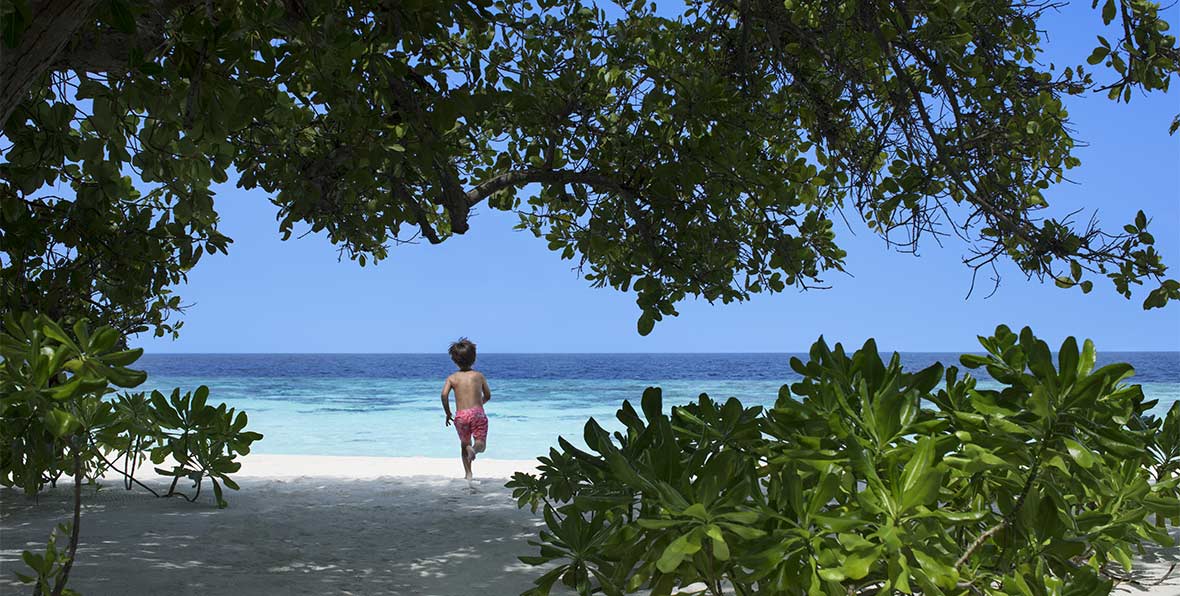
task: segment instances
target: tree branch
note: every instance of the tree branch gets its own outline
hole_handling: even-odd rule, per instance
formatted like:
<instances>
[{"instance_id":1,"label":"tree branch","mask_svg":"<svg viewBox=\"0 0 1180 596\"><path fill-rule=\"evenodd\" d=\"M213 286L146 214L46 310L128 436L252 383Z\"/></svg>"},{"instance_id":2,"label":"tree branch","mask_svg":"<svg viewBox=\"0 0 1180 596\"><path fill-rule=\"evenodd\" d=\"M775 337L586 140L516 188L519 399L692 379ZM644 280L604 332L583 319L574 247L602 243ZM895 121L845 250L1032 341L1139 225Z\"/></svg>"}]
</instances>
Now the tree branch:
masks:
<instances>
[{"instance_id":1,"label":"tree branch","mask_svg":"<svg viewBox=\"0 0 1180 596\"><path fill-rule=\"evenodd\" d=\"M594 171L553 170L541 169L527 169L507 172L491 178L465 193L468 207L474 206L495 193L508 188L532 183L553 184L585 184L601 191L609 191L633 198L637 195L635 190L610 177Z\"/></svg>"},{"instance_id":2,"label":"tree branch","mask_svg":"<svg viewBox=\"0 0 1180 596\"><path fill-rule=\"evenodd\" d=\"M156 54L167 44L167 22L176 9L195 10L199 0L149 0L147 9L136 17L136 30L130 34L111 29L89 28L80 30L50 69L57 71L77 71L97 73L122 74L130 69L130 54L133 49L138 49L146 57Z\"/></svg>"},{"instance_id":3,"label":"tree branch","mask_svg":"<svg viewBox=\"0 0 1180 596\"><path fill-rule=\"evenodd\" d=\"M87 17L98 0L42 0L32 2L30 8L32 20L22 34L16 48L3 48L0 52L0 127L5 124L15 109L25 98L35 83L57 60L59 56L83 25L87 23Z\"/></svg>"},{"instance_id":4,"label":"tree branch","mask_svg":"<svg viewBox=\"0 0 1180 596\"><path fill-rule=\"evenodd\" d=\"M956 562L954 568L959 569L986 540L997 532L1007 527L1023 507L1035 481L1038 477L1041 460L1049 437L1044 437L1024 485L1011 511L998 523L987 530L974 540Z\"/></svg>"},{"instance_id":5,"label":"tree branch","mask_svg":"<svg viewBox=\"0 0 1180 596\"><path fill-rule=\"evenodd\" d=\"M71 441L73 453L74 498L73 519L67 557L63 566L61 574L56 580L51 596L61 596L68 581L71 569L76 558L77 547L79 542L79 534L81 503L82 469L79 440L79 436L74 436Z\"/></svg>"},{"instance_id":6,"label":"tree branch","mask_svg":"<svg viewBox=\"0 0 1180 596\"><path fill-rule=\"evenodd\" d=\"M935 147L934 156L946 169L951 179L969 201L991 216L1011 234L1030 247L1036 246L1025 227L1025 222L1016 220L999 208L991 204L986 197L981 196L978 190L965 182L957 169L945 161L949 153L925 108L921 94L906 70L897 59L892 47L878 27L874 29L875 36L890 65L898 78L902 80L913 101L920 117L920 121Z\"/></svg>"}]
</instances>

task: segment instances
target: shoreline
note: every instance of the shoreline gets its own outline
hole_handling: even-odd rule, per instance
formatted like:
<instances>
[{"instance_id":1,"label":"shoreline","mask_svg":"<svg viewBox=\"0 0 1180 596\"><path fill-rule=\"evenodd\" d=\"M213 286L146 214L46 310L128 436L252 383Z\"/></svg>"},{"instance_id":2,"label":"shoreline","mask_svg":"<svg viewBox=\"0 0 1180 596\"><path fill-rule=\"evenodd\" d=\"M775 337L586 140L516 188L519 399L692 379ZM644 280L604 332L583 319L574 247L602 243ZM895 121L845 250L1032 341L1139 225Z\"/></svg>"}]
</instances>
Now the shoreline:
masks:
<instances>
[{"instance_id":1,"label":"shoreline","mask_svg":"<svg viewBox=\"0 0 1180 596\"><path fill-rule=\"evenodd\" d=\"M516 471L535 471L536 460L476 459L474 487L464 481L460 458L279 455L253 453L242 458L242 469L231 477L241 485L241 491L225 490L228 508L217 509L207 483L196 502L156 498L141 489L127 491L116 481L104 482L104 490L84 492L81 540L69 586L84 596L169 593L174 594L348 594L461 595L475 590L490 594L520 594L545 570L520 563L517 556L538 554L529 543L544 526L541 516L517 507L504 483ZM0 489L0 592L28 590L12 574L23 569L20 550L42 551L52 526L71 517L72 486L64 483L32 500L11 489ZM1137 561L1133 575L1149 584L1180 558L1180 549L1154 549ZM1168 596L1180 593L1180 576L1174 575L1162 583L1142 588L1124 584L1114 593L1144 596ZM164 478L140 479L151 486L166 485Z\"/></svg>"},{"instance_id":2,"label":"shoreline","mask_svg":"<svg viewBox=\"0 0 1180 596\"><path fill-rule=\"evenodd\" d=\"M242 468L231 478L293 479L303 477L318 477L357 480L370 480L385 477L395 478L434 477L462 479L464 474L461 461L457 455L453 458L313 455L296 455L252 453L241 458ZM509 479L515 472L536 472L537 460L501 459L478 457L473 463L473 474L478 478Z\"/></svg>"}]
</instances>

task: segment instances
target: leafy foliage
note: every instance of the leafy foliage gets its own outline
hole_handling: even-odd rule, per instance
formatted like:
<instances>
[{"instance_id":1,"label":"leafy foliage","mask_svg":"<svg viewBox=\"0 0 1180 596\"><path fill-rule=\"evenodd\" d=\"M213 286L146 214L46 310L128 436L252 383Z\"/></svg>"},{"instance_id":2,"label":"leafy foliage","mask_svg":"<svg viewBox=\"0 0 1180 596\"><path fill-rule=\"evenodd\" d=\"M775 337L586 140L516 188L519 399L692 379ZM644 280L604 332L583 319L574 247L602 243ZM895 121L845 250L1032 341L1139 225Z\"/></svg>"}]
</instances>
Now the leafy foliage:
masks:
<instances>
[{"instance_id":1,"label":"leafy foliage","mask_svg":"<svg viewBox=\"0 0 1180 596\"><path fill-rule=\"evenodd\" d=\"M240 469L235 457L249 452L250 444L262 435L245 430L247 416L223 405L207 405L208 388L202 386L189 394L174 390L169 398L156 391L150 395L124 393L110 400L117 389L136 387L148 378L144 372L128 368L142 355L142 349L122 350L123 337L110 325L91 330L84 319L76 321L69 333L45 315L7 313L0 336L0 454L0 485L35 494L64 474L74 477L75 518L68 530L71 536L68 552L58 550L54 533L44 556L25 552L24 559L37 575L28 577L40 592L62 594L77 545L82 482L95 483L109 470L122 474L128 490L134 483L161 497L177 495L176 484L182 477L194 481L195 494L184 498L195 500L205 477L211 481L218 507L226 507L222 486L237 490L238 486L228 475ZM171 457L171 468L156 470L173 479L170 489L162 495L136 478L135 469L150 454L153 463L161 464Z\"/></svg>"},{"instance_id":2,"label":"leafy foliage","mask_svg":"<svg viewBox=\"0 0 1180 596\"><path fill-rule=\"evenodd\" d=\"M92 429L86 424L93 410L109 411L111 406L101 399L113 387L133 387L146 381L146 373L126 368L140 356L142 349L126 350L118 347L119 335L112 327L101 327L92 333L84 321L76 322L70 335L49 318L27 315L20 317L8 313L0 339L0 410L0 441L5 447L0 453L0 484L34 493L69 469L66 448L85 449L87 445L84 435Z\"/></svg>"},{"instance_id":3,"label":"leafy foliage","mask_svg":"<svg viewBox=\"0 0 1180 596\"><path fill-rule=\"evenodd\" d=\"M1168 485L1164 481L1180 476L1180 402L1175 402L1162 420L1152 416L1145 418L1145 426L1153 430L1148 446L1150 458L1149 468L1156 479L1169 496L1180 498L1180 487L1174 484L1167 490ZM1172 526L1180 526L1180 508L1168 517ZM1163 525L1164 519L1160 518L1158 524Z\"/></svg>"},{"instance_id":4,"label":"leafy foliage","mask_svg":"<svg viewBox=\"0 0 1180 596\"><path fill-rule=\"evenodd\" d=\"M45 316L9 317L0 339L0 354L5 358L0 366L0 417L4 422L0 440L10 448L0 453L0 485L18 487L33 495L69 469L65 449L77 438L85 461L83 471L92 482L111 470L123 475L127 488L136 482L135 471L148 456L157 466L170 458L171 468L155 470L175 480L165 496L176 494L176 479L189 478L198 492L204 477L211 480L219 507L226 506L220 485L238 488L229 475L241 468L235 457L249 453L251 444L262 436L245 430L247 415L223 404L207 405L209 390L204 386L184 394L177 388L167 397L159 392L111 395L116 387L133 387L145 381L146 373L126 368L141 355L143 349L119 350L119 336L112 327L102 327L90 333L84 320L75 324L73 338Z\"/></svg>"},{"instance_id":5,"label":"leafy foliage","mask_svg":"<svg viewBox=\"0 0 1180 596\"><path fill-rule=\"evenodd\" d=\"M28 575L18 572L14 575L23 583L33 585L33 596L48 596L52 595L51 587L57 584L67 569L66 562L71 558L69 554L56 545L59 535L68 535L71 531L68 524L59 524L51 533L44 554L27 551L22 551L22 560L36 575ZM76 592L67 588L63 584L62 595L67 596L77 596Z\"/></svg>"},{"instance_id":6,"label":"leafy foliage","mask_svg":"<svg viewBox=\"0 0 1180 596\"><path fill-rule=\"evenodd\" d=\"M279 208L279 229L286 238L303 226L322 232L361 265L388 257L390 244L423 238L435 243L468 230L470 212L480 206L518 213L521 226L579 265L591 284L636 291L643 334L688 295L728 302L792 287L823 287L825 272L845 266L831 223L837 211L854 211L874 230L905 249L915 249L921 236L955 230L974 248L967 263L976 270L1010 258L1026 273L1090 292L1094 277L1105 275L1128 298L1134 285L1152 282L1145 308L1180 298L1180 284L1167 278L1144 214L1115 234L1062 219L1040 219L1046 191L1078 163L1062 97L1095 91L1128 102L1134 90L1166 90L1180 63L1175 39L1152 1L1106 0L1099 11L1105 25L1121 25L1122 39L1101 38L1088 63L1059 71L1037 59L1044 42L1038 27L1049 4L930 0L889 3L798 1L691 1L676 19L657 15L652 4L624 2L609 11L574 0L391 4L380 1L299 0L286 2L89 0L94 10L51 31L70 36L52 60L35 51L0 52L0 67L29 74L27 90L0 97L0 205L0 296L6 309L40 310L56 318L103 315L122 332L176 333L181 302L170 290L203 255L226 250L230 240L218 231L212 187L236 173L239 187L264 189ZM3 47L24 49L50 40L31 34L57 0L19 0L0 12Z\"/></svg>"},{"instance_id":7,"label":"leafy foliage","mask_svg":"<svg viewBox=\"0 0 1180 596\"><path fill-rule=\"evenodd\" d=\"M584 429L588 453L564 441L541 460L540 476L518 473L509 484L521 506L542 507L547 527L540 533L539 556L522 558L526 563L552 565L529 594L546 594L558 580L581 593L623 594L648 589L655 595L702 581L709 593L831 595L890 593L1052 595L1109 593L1138 546L1171 543L1163 522L1179 512L1175 407L1164 422L1143 415L1155 403L1145 401L1139 386L1124 383L1134 372L1129 364L1114 364L1095 369L1094 345L1066 339L1054 363L1049 347L1026 328L1017 335L1001 325L993 336L979 338L987 354L962 356L963 366L984 369L999 388L982 388L971 375L937 364L917 372L904 371L897 355L885 363L871 340L853 354L818 340L808 362L790 361L802 380L781 390L774 408L746 407L732 398L721 404L707 397L664 413L659 388L644 391L641 415L626 401L616 415L627 430L610 435L592 418Z\"/></svg>"},{"instance_id":8,"label":"leafy foliage","mask_svg":"<svg viewBox=\"0 0 1180 596\"><path fill-rule=\"evenodd\" d=\"M150 396L140 393L119 395L112 404L109 414L96 428L95 444L105 453L97 455L103 464L102 469L114 469L124 477L126 488L136 482L135 473L148 457L157 466L170 461L170 468L154 467L156 473L174 479L164 496L182 495L191 502L198 497L205 478L210 480L219 507L226 506L221 485L237 490L239 486L228 476L241 468L235 460L238 455L247 455L253 442L261 438L261 434L244 430L248 420L247 415L223 404L213 406L206 403L209 391L203 384L196 391L183 393L175 388L168 397L158 391L152 391ZM192 481L195 492L191 497L177 492L176 487L182 477ZM114 461L107 459L111 452L115 454ZM161 497L154 489L144 487Z\"/></svg>"}]
</instances>

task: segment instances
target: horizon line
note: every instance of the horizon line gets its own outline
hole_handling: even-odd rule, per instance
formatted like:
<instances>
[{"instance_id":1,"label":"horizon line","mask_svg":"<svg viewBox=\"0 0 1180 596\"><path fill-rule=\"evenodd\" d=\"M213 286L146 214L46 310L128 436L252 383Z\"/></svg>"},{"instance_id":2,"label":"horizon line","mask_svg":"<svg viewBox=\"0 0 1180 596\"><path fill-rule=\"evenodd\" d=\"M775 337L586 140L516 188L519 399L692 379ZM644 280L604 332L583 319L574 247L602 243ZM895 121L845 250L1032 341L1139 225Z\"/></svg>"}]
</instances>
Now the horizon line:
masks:
<instances>
[{"instance_id":1,"label":"horizon line","mask_svg":"<svg viewBox=\"0 0 1180 596\"><path fill-rule=\"evenodd\" d=\"M719 351L649 352L629 351L607 352L484 352L480 355L586 355L590 356L601 355L785 355L808 354L810 350L776 351L771 352L761 351ZM386 356L409 355L417 356L424 355L447 356L446 351L418 352L340 352L336 351L316 352L213 352L195 351L191 352L149 351L145 349L143 354L166 355L340 355ZM882 353L919 354L982 354L984 350L912 350L878 349ZM1165 350L1151 349L1112 349L1110 350L1098 350L1096 354L1111 353L1170 354L1180 355L1180 349Z\"/></svg>"}]
</instances>

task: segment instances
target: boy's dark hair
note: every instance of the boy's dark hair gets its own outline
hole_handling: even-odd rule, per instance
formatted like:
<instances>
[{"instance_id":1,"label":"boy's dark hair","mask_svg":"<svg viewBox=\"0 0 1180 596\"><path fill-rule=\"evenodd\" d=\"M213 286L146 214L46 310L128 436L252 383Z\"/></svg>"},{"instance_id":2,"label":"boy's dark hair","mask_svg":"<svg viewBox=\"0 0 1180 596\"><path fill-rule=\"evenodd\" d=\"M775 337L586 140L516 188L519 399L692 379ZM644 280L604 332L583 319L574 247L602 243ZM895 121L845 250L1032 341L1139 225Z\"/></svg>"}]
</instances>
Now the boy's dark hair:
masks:
<instances>
[{"instance_id":1,"label":"boy's dark hair","mask_svg":"<svg viewBox=\"0 0 1180 596\"><path fill-rule=\"evenodd\" d=\"M461 337L458 341L454 342L450 345L449 354L454 363L462 370L470 369L476 358L476 345L465 337Z\"/></svg>"}]
</instances>

